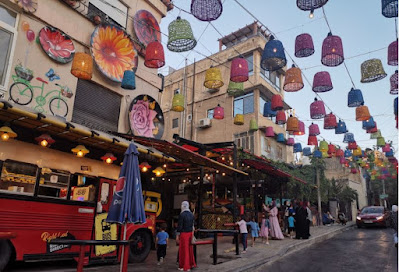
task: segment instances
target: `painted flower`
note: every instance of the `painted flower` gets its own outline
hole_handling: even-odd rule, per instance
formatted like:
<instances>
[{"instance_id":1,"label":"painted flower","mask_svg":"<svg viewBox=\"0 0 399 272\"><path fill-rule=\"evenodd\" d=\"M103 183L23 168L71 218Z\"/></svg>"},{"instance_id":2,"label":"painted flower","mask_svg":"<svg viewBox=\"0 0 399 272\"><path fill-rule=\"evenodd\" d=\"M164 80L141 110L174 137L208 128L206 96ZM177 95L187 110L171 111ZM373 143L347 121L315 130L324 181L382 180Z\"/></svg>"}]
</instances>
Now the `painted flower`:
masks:
<instances>
[{"instance_id":1,"label":"painted flower","mask_svg":"<svg viewBox=\"0 0 399 272\"><path fill-rule=\"evenodd\" d=\"M130 113L130 120L131 126L136 132L140 136L148 137L153 138L153 129L156 128L153 121L157 114L156 111L149 109L149 101L139 100L134 104Z\"/></svg>"},{"instance_id":2,"label":"painted flower","mask_svg":"<svg viewBox=\"0 0 399 272\"><path fill-rule=\"evenodd\" d=\"M108 26L101 26L97 27L92 36L91 44L93 57L97 65L102 72L113 81L121 82L125 70L130 70L136 66L137 66L137 53L133 47L132 41L124 31L114 26Z\"/></svg>"},{"instance_id":3,"label":"painted flower","mask_svg":"<svg viewBox=\"0 0 399 272\"><path fill-rule=\"evenodd\" d=\"M38 5L37 0L17 0L17 3L19 7L24 9L24 11L32 13L36 12Z\"/></svg>"},{"instance_id":4,"label":"painted flower","mask_svg":"<svg viewBox=\"0 0 399 272\"><path fill-rule=\"evenodd\" d=\"M39 35L39 39L43 49L49 56L55 60L59 61L63 63L67 63L73 59L73 54L75 53L75 49L72 40L68 36L56 29L48 27L41 28Z\"/></svg>"}]
</instances>

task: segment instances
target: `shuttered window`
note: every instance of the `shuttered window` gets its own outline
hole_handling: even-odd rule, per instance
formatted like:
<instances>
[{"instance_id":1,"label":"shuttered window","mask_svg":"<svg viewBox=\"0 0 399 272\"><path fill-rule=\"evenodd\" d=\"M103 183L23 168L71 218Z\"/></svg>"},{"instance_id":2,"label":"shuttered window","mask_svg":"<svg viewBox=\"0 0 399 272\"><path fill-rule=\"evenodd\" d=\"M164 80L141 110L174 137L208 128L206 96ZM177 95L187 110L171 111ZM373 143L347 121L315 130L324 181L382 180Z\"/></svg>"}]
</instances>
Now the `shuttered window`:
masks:
<instances>
[{"instance_id":1,"label":"shuttered window","mask_svg":"<svg viewBox=\"0 0 399 272\"><path fill-rule=\"evenodd\" d=\"M119 119L121 100L121 96L111 91L89 81L79 79L77 86L72 119L72 122L74 122L96 130L107 132L108 131L117 131Z\"/></svg>"}]
</instances>

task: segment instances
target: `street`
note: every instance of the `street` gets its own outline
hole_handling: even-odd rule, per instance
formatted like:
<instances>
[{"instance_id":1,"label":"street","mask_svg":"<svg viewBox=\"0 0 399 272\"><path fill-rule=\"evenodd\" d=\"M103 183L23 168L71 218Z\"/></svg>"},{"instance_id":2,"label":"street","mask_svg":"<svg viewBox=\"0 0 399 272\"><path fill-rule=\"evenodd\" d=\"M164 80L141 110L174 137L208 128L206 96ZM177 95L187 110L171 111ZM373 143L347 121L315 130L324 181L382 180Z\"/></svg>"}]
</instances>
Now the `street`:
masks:
<instances>
[{"instance_id":1,"label":"street","mask_svg":"<svg viewBox=\"0 0 399 272\"><path fill-rule=\"evenodd\" d=\"M338 235L322 243L316 244L306 249L300 250L282 258L275 262L270 264L266 264L258 268L256 271L288 271L292 272L299 271L305 271L309 272L314 271L330 272L345 271L370 271L389 272L398 271L398 266L397 249L393 244L393 233L391 229L372 228L368 229L360 229L354 228Z\"/></svg>"}]
</instances>

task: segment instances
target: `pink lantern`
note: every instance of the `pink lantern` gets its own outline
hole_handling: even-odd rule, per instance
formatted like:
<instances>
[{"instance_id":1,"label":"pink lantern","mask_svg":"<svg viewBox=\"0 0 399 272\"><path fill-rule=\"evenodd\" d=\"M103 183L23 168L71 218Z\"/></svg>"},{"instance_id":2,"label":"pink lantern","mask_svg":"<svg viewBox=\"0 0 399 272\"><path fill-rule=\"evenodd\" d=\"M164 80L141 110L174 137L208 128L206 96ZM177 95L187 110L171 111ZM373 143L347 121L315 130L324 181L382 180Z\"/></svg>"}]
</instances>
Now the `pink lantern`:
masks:
<instances>
[{"instance_id":1,"label":"pink lantern","mask_svg":"<svg viewBox=\"0 0 399 272\"><path fill-rule=\"evenodd\" d=\"M213 118L216 119L220 119L218 120L224 119L224 108L222 107L218 104L218 106L214 108Z\"/></svg>"},{"instance_id":2,"label":"pink lantern","mask_svg":"<svg viewBox=\"0 0 399 272\"><path fill-rule=\"evenodd\" d=\"M343 63L344 59L344 55L342 41L340 37L334 35L330 32L326 38L324 39L322 47L322 55L321 62L325 65L331 67L337 66Z\"/></svg>"},{"instance_id":3,"label":"pink lantern","mask_svg":"<svg viewBox=\"0 0 399 272\"><path fill-rule=\"evenodd\" d=\"M390 149L391 147L387 142L383 148L382 146L382 152L390 152Z\"/></svg>"},{"instance_id":4,"label":"pink lantern","mask_svg":"<svg viewBox=\"0 0 399 272\"><path fill-rule=\"evenodd\" d=\"M396 40L389 45L388 50L388 65L397 66L398 64L398 40Z\"/></svg>"},{"instance_id":5,"label":"pink lantern","mask_svg":"<svg viewBox=\"0 0 399 272\"><path fill-rule=\"evenodd\" d=\"M243 58L234 58L231 64L231 71L230 80L234 82L244 82L248 80L248 72L249 74L248 64L247 60Z\"/></svg>"},{"instance_id":6,"label":"pink lantern","mask_svg":"<svg viewBox=\"0 0 399 272\"><path fill-rule=\"evenodd\" d=\"M398 94L398 70L396 70L394 74L390 77L390 94L394 94L392 95Z\"/></svg>"},{"instance_id":7,"label":"pink lantern","mask_svg":"<svg viewBox=\"0 0 399 272\"><path fill-rule=\"evenodd\" d=\"M281 96L277 94L276 94L272 96L271 104L271 108L273 111L282 110L284 106L283 107L283 102Z\"/></svg>"},{"instance_id":8,"label":"pink lantern","mask_svg":"<svg viewBox=\"0 0 399 272\"><path fill-rule=\"evenodd\" d=\"M340 164L345 164L346 162L346 161L345 157L341 156L340 159Z\"/></svg>"},{"instance_id":9,"label":"pink lantern","mask_svg":"<svg viewBox=\"0 0 399 272\"><path fill-rule=\"evenodd\" d=\"M275 136L273 127L269 126L271 127L266 127L266 129L265 136L268 137L273 137Z\"/></svg>"},{"instance_id":10,"label":"pink lantern","mask_svg":"<svg viewBox=\"0 0 399 272\"><path fill-rule=\"evenodd\" d=\"M328 114L327 114L324 119L324 129L335 129L337 127L337 123L336 116L332 113Z\"/></svg>"},{"instance_id":11,"label":"pink lantern","mask_svg":"<svg viewBox=\"0 0 399 272\"><path fill-rule=\"evenodd\" d=\"M295 56L299 58L311 56L314 52L314 46L313 41L311 35L305 33L297 36L295 42Z\"/></svg>"},{"instance_id":12,"label":"pink lantern","mask_svg":"<svg viewBox=\"0 0 399 272\"><path fill-rule=\"evenodd\" d=\"M276 119L275 123L281 125L282 125L286 123L286 116L285 111L281 110L279 111L278 111L276 115Z\"/></svg>"},{"instance_id":13,"label":"pink lantern","mask_svg":"<svg viewBox=\"0 0 399 272\"><path fill-rule=\"evenodd\" d=\"M316 124L312 123L309 127L309 135L314 136L316 136L320 134L319 126Z\"/></svg>"},{"instance_id":14,"label":"pink lantern","mask_svg":"<svg viewBox=\"0 0 399 272\"><path fill-rule=\"evenodd\" d=\"M287 139L286 145L291 146L292 146L296 143L295 142L294 138L291 137Z\"/></svg>"},{"instance_id":15,"label":"pink lantern","mask_svg":"<svg viewBox=\"0 0 399 272\"><path fill-rule=\"evenodd\" d=\"M333 89L333 87L330 75L328 72L324 71L323 71L315 74L314 77L312 90L315 92L325 92L329 91Z\"/></svg>"},{"instance_id":16,"label":"pink lantern","mask_svg":"<svg viewBox=\"0 0 399 272\"><path fill-rule=\"evenodd\" d=\"M316 97L314 101L310 106L310 117L313 119L319 119L324 118L326 114L325 109L325 107L323 101L319 101Z\"/></svg>"},{"instance_id":17,"label":"pink lantern","mask_svg":"<svg viewBox=\"0 0 399 272\"><path fill-rule=\"evenodd\" d=\"M300 121L299 122L299 131L295 131L291 134L299 136L304 135L305 135L305 126L304 122Z\"/></svg>"}]
</instances>

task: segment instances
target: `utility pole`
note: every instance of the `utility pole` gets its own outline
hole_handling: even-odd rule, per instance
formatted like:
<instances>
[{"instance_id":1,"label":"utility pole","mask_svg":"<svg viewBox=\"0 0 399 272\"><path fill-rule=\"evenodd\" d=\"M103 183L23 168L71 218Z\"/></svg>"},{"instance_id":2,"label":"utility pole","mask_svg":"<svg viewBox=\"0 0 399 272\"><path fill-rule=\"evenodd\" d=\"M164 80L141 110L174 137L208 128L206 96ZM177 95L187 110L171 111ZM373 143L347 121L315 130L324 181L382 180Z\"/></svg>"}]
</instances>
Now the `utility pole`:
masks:
<instances>
[{"instance_id":1,"label":"utility pole","mask_svg":"<svg viewBox=\"0 0 399 272\"><path fill-rule=\"evenodd\" d=\"M385 179L383 179L382 182L382 194L385 196L386 193L385 188ZM384 207L387 208L387 204L386 199L384 196L383 203L384 201Z\"/></svg>"},{"instance_id":2,"label":"utility pole","mask_svg":"<svg viewBox=\"0 0 399 272\"><path fill-rule=\"evenodd\" d=\"M322 220L322 215L321 204L321 200L320 183L320 179L319 168L318 163L320 162L317 162L316 167L316 175L317 191L318 207L318 212L320 220Z\"/></svg>"}]
</instances>

